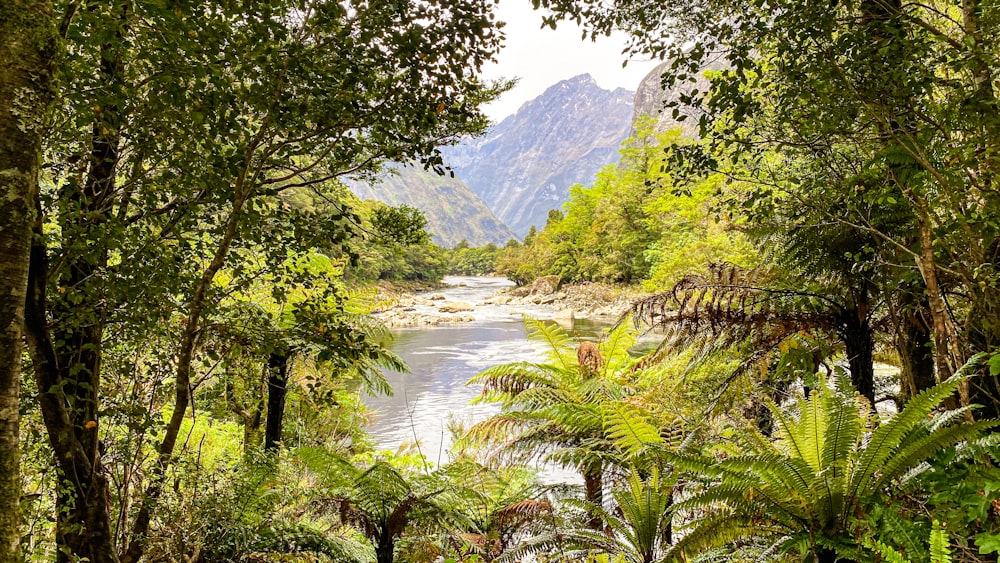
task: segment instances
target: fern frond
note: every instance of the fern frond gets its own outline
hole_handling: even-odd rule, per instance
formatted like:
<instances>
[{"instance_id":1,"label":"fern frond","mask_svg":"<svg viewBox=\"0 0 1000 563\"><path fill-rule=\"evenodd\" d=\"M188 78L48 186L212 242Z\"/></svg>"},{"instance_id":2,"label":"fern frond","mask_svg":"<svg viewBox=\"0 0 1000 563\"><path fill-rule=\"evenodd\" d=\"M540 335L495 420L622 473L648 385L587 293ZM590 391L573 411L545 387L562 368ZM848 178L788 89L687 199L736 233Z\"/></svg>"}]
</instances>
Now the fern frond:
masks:
<instances>
[{"instance_id":1,"label":"fern frond","mask_svg":"<svg viewBox=\"0 0 1000 563\"><path fill-rule=\"evenodd\" d=\"M811 432L800 423L802 416L808 417L811 409L804 408L799 420L795 420L771 400L766 400L765 404L771 413L775 423L777 432L781 439L779 443L786 446L790 451L792 458L804 460L811 468L816 467L809 461L818 456L813 455L818 449L811 441ZM809 400L802 400L799 405L805 407L802 403L808 404ZM820 469L814 468L814 472Z\"/></svg>"},{"instance_id":2,"label":"fern frond","mask_svg":"<svg viewBox=\"0 0 1000 563\"><path fill-rule=\"evenodd\" d=\"M950 563L951 559L947 535L945 531L936 519L932 524L932 530L930 536L930 545L931 563Z\"/></svg>"},{"instance_id":3,"label":"fern frond","mask_svg":"<svg viewBox=\"0 0 1000 563\"><path fill-rule=\"evenodd\" d=\"M576 365L576 357L572 339L563 328L557 324L528 317L525 317L525 326L527 330L529 339L546 345L545 352L548 363L555 365L565 371L574 370Z\"/></svg>"},{"instance_id":4,"label":"fern frond","mask_svg":"<svg viewBox=\"0 0 1000 563\"><path fill-rule=\"evenodd\" d=\"M347 459L335 454L328 449L319 447L303 447L295 451L296 457L303 462L305 466L327 486L336 487L341 487L350 483L359 475L359 471Z\"/></svg>"},{"instance_id":5,"label":"fern frond","mask_svg":"<svg viewBox=\"0 0 1000 563\"><path fill-rule=\"evenodd\" d=\"M665 443L656 428L644 420L638 413L631 409L624 403L613 403L604 405L603 412L603 421L604 431L618 449L623 451L630 457L636 457L651 447L661 446Z\"/></svg>"},{"instance_id":6,"label":"fern frond","mask_svg":"<svg viewBox=\"0 0 1000 563\"><path fill-rule=\"evenodd\" d=\"M685 453L665 451L660 454L666 461L674 466L675 471L680 472L684 472L709 478L716 478L728 473L724 468L719 466L718 461L710 457L689 453Z\"/></svg>"},{"instance_id":7,"label":"fern frond","mask_svg":"<svg viewBox=\"0 0 1000 563\"><path fill-rule=\"evenodd\" d=\"M798 458L786 456L776 452L771 452L752 456L737 456L724 460L718 464L732 475L737 476L749 474L753 475L763 484L768 484L776 488L782 488L803 498L807 498L812 487L817 478L808 463Z\"/></svg>"},{"instance_id":8,"label":"fern frond","mask_svg":"<svg viewBox=\"0 0 1000 563\"><path fill-rule=\"evenodd\" d=\"M991 433L978 439L961 444L956 447L956 462L966 461L984 455L995 456L996 452L1000 451L1000 433Z\"/></svg>"},{"instance_id":9,"label":"fern frond","mask_svg":"<svg viewBox=\"0 0 1000 563\"><path fill-rule=\"evenodd\" d=\"M606 335L598 342L598 347L604 359L604 363L601 373L602 377L606 378L625 371L625 367L634 363L628 351L635 345L638 333L633 323L626 321L619 323Z\"/></svg>"},{"instance_id":10,"label":"fern frond","mask_svg":"<svg viewBox=\"0 0 1000 563\"><path fill-rule=\"evenodd\" d=\"M762 530L754 526L749 519L722 512L707 515L698 520L693 528L689 530L666 552L666 559L676 558L683 560L710 548L732 543L750 537L761 534Z\"/></svg>"},{"instance_id":11,"label":"fern frond","mask_svg":"<svg viewBox=\"0 0 1000 563\"><path fill-rule=\"evenodd\" d=\"M536 387L554 387L558 385L552 376L551 368L545 365L528 362L516 362L492 367L477 374L468 381L466 385L483 385L482 397L477 401L509 400L527 390Z\"/></svg>"},{"instance_id":12,"label":"fern frond","mask_svg":"<svg viewBox=\"0 0 1000 563\"><path fill-rule=\"evenodd\" d=\"M908 440L883 466L877 479L873 479L865 486L860 489L861 494L869 494L884 486L889 482L899 477L913 467L942 450L960 442L974 439L986 431L997 426L1000 422L995 420L986 420L973 423L966 423L943 428L931 434L923 435L915 440Z\"/></svg>"},{"instance_id":13,"label":"fern frond","mask_svg":"<svg viewBox=\"0 0 1000 563\"><path fill-rule=\"evenodd\" d=\"M851 453L857 446L861 436L862 426L862 420L855 402L830 393L823 400L828 411L824 447L822 455L822 467L831 469L834 477L838 477L847 469L845 464L849 460Z\"/></svg>"},{"instance_id":14,"label":"fern frond","mask_svg":"<svg viewBox=\"0 0 1000 563\"><path fill-rule=\"evenodd\" d=\"M253 541L248 549L254 554L253 559L269 559L299 553L325 556L331 560L346 563L375 563L375 551L369 543L364 543L318 531L302 524L275 523L258 529L253 535Z\"/></svg>"},{"instance_id":15,"label":"fern frond","mask_svg":"<svg viewBox=\"0 0 1000 563\"><path fill-rule=\"evenodd\" d=\"M873 544L875 549L882 558L885 563L911 563L903 555L890 546L876 540Z\"/></svg>"},{"instance_id":16,"label":"fern frond","mask_svg":"<svg viewBox=\"0 0 1000 563\"><path fill-rule=\"evenodd\" d=\"M901 412L875 429L857 463L850 485L850 496L857 498L873 480L874 473L881 470L886 461L911 431L925 423L928 416L944 399L954 393L963 378L959 376L955 376L929 389L923 391L911 399Z\"/></svg>"}]
</instances>

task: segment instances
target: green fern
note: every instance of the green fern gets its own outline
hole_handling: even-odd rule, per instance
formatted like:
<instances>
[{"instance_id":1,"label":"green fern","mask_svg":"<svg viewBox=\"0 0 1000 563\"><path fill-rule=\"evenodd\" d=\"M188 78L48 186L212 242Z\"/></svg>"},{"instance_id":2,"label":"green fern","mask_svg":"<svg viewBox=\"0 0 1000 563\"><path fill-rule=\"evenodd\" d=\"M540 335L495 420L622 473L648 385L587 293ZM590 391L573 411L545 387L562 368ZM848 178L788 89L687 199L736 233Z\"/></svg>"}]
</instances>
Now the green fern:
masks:
<instances>
[{"instance_id":1,"label":"green fern","mask_svg":"<svg viewBox=\"0 0 1000 563\"><path fill-rule=\"evenodd\" d=\"M475 445L488 448L495 458L522 461L540 459L582 471L590 481L602 478L604 464L612 460L622 463L639 458L645 450L658 448L664 441L658 430L643 419L643 413L627 400L636 393L632 371L637 362L629 353L638 333L630 323L621 323L597 343L575 341L560 326L527 318L525 322L531 339L546 345L546 360L542 362L517 362L495 366L476 375L467 384L483 386L478 402L497 403L504 408L502 412L471 427L459 441L459 445Z\"/></svg>"},{"instance_id":2,"label":"green fern","mask_svg":"<svg viewBox=\"0 0 1000 563\"><path fill-rule=\"evenodd\" d=\"M950 563L951 560L946 531L941 527L939 522L935 520L932 526L932 530L930 536L930 543L931 563Z\"/></svg>"},{"instance_id":3,"label":"green fern","mask_svg":"<svg viewBox=\"0 0 1000 563\"><path fill-rule=\"evenodd\" d=\"M963 417L945 412L930 416L943 399L953 394L964 376L958 375L914 397L900 413L882 423L865 437L862 429L869 427L871 414L864 402L820 384L808 398L800 398L790 412L769 404L777 426L777 439L772 443L751 432L745 442L748 453L713 463L708 459L676 454L665 454L678 470L690 472L711 485L674 506L676 510L705 513L706 517L695 523L673 552L691 555L694 550L725 543L741 537L738 527L754 523L793 543L804 542L807 551L837 545L849 550L852 537L847 528L849 516L861 511L883 491L926 460L944 449L973 440L998 423L994 421L966 423ZM931 537L941 558L947 557L947 545L942 532Z\"/></svg>"},{"instance_id":4,"label":"green fern","mask_svg":"<svg viewBox=\"0 0 1000 563\"><path fill-rule=\"evenodd\" d=\"M947 534L938 521L934 519L929 539L930 563L951 563L951 554L948 542ZM880 541L869 542L868 546L881 556L882 560L888 563L910 563L912 562L894 548Z\"/></svg>"},{"instance_id":5,"label":"green fern","mask_svg":"<svg viewBox=\"0 0 1000 563\"><path fill-rule=\"evenodd\" d=\"M612 441L617 449L623 451L628 457L635 458L651 448L663 446L664 441L657 428L641 418L639 414L623 403L610 403L603 408L603 424L605 433Z\"/></svg>"}]
</instances>

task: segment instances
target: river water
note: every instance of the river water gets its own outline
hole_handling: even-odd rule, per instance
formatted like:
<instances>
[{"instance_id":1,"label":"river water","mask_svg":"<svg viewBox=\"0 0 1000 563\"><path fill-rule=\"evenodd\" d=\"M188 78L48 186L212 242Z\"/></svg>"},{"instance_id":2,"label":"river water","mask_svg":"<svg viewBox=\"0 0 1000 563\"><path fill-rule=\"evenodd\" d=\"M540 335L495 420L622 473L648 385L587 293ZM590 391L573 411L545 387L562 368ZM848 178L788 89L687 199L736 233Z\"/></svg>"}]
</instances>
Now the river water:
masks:
<instances>
[{"instance_id":1,"label":"river water","mask_svg":"<svg viewBox=\"0 0 1000 563\"><path fill-rule=\"evenodd\" d=\"M452 286L434 293L443 295L446 301L463 301L475 305L474 322L395 330L391 349L403 358L411 369L409 373L385 373L395 393L391 396L366 396L363 401L374 412L374 419L368 428L380 449L420 451L434 465L447 462L452 438L449 428L455 423L466 426L486 418L499 410L494 404L469 405L470 401L480 394L482 387L465 385L479 371L499 364L517 361L535 361L542 358L542 349L528 339L523 323L523 314L543 319L552 317L550 309L481 304L500 289L514 284L503 278L447 277L444 281ZM582 336L594 336L602 328L585 320L577 320L571 330Z\"/></svg>"}]
</instances>

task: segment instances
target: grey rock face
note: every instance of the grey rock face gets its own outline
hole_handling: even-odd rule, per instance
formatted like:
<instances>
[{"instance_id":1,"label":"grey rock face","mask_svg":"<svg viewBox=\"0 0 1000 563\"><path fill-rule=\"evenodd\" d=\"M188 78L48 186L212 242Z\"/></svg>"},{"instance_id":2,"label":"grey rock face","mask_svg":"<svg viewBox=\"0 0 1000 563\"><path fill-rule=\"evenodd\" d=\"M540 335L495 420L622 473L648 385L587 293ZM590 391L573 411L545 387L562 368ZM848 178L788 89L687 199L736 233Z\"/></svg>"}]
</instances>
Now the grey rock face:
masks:
<instances>
[{"instance_id":1,"label":"grey rock face","mask_svg":"<svg viewBox=\"0 0 1000 563\"><path fill-rule=\"evenodd\" d=\"M524 236L532 225L544 227L549 210L558 209L568 200L569 188L576 183L591 184L596 172L606 165L617 162L620 143L628 137L632 118L633 93L621 88L611 91L600 88L589 74L556 83L539 97L523 105L516 114L505 119L489 131L486 136L442 149L445 160L494 213L520 236Z\"/></svg>"}]
</instances>

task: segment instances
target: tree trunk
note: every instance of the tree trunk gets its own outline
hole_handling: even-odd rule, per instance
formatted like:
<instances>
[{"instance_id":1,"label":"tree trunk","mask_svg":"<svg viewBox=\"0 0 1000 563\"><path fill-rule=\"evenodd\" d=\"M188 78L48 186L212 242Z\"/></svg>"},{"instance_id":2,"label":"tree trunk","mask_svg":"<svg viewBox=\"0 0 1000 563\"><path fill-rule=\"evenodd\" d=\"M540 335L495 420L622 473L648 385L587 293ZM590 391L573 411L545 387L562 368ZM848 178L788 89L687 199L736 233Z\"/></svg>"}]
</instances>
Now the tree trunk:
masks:
<instances>
[{"instance_id":1,"label":"tree trunk","mask_svg":"<svg viewBox=\"0 0 1000 563\"><path fill-rule=\"evenodd\" d=\"M74 561L84 557L94 563L113 563L117 561L109 505L109 484L100 459L99 424L102 344L104 335L103 292L94 282L107 263L107 248L95 253L71 251L79 242L99 238L112 214L120 139L120 110L118 105L105 103L93 124L87 176L82 186L66 183L59 198L75 211L60 216L64 267L58 287L68 288L66 295L49 300L46 291L52 275L48 266L48 250L42 230L41 209L36 221L29 276L29 290L26 308L26 335L39 393L38 398L60 481L56 491L56 523L57 561ZM117 21L116 36L119 43L101 45L100 76L109 86L120 80L121 66L120 45L129 11L125 8Z\"/></svg>"},{"instance_id":2,"label":"tree trunk","mask_svg":"<svg viewBox=\"0 0 1000 563\"><path fill-rule=\"evenodd\" d=\"M836 552L834 550L827 548L820 548L816 550L814 560L818 563L835 563L838 561Z\"/></svg>"},{"instance_id":3,"label":"tree trunk","mask_svg":"<svg viewBox=\"0 0 1000 563\"><path fill-rule=\"evenodd\" d=\"M20 388L25 312L31 244L38 205L41 129L53 95L51 84L54 60L58 51L57 27L50 2L28 0L0 2L0 98L0 563L20 562L20 467L19 430Z\"/></svg>"},{"instance_id":4,"label":"tree trunk","mask_svg":"<svg viewBox=\"0 0 1000 563\"><path fill-rule=\"evenodd\" d=\"M851 382L857 391L868 400L873 409L875 404L874 379L874 335L870 322L869 308L866 289L862 289L861 293L856 297L854 306L844 310L842 314L842 335L851 376Z\"/></svg>"},{"instance_id":5,"label":"tree trunk","mask_svg":"<svg viewBox=\"0 0 1000 563\"><path fill-rule=\"evenodd\" d=\"M110 525L110 514L108 506L108 482L100 462L96 436L98 429L96 417L78 426L73 423L81 415L74 413L65 393L65 384L56 347L48 329L46 307L47 251L42 230L40 208L34 228L29 271L29 287L25 310L25 334L39 392L38 401L58 472L56 540L59 547L57 561L73 561L84 557L93 563L113 563L117 561Z\"/></svg>"},{"instance_id":6,"label":"tree trunk","mask_svg":"<svg viewBox=\"0 0 1000 563\"><path fill-rule=\"evenodd\" d=\"M215 277L224 265L232 245L236 239L243 208L255 190L251 178L258 171L253 168L256 152L265 137L270 131L267 119L260 129L244 151L244 160L235 183L231 210L225 222L225 227L211 260L202 273L201 278L194 288L188 303L188 312L178 349L175 373L173 410L166 426L163 438L159 445L157 459L150 473L149 481L133 523L130 541L120 558L123 563L137 563L144 553L153 510L161 495L167 470L173 459L174 451L192 394L191 377L203 313L208 305Z\"/></svg>"},{"instance_id":7,"label":"tree trunk","mask_svg":"<svg viewBox=\"0 0 1000 563\"><path fill-rule=\"evenodd\" d=\"M674 500L674 494L672 486L669 495L669 501L667 506L668 510L665 516L666 522L663 528L662 539L663 546L669 546L673 545L672 538L672 517L673 513L672 508Z\"/></svg>"},{"instance_id":8,"label":"tree trunk","mask_svg":"<svg viewBox=\"0 0 1000 563\"><path fill-rule=\"evenodd\" d=\"M376 559L377 563L394 563L395 538L386 530L381 530L376 546Z\"/></svg>"},{"instance_id":9,"label":"tree trunk","mask_svg":"<svg viewBox=\"0 0 1000 563\"><path fill-rule=\"evenodd\" d=\"M922 391L935 386L933 343L930 326L926 322L923 315L928 313L925 302L923 307L916 311L904 311L902 315L902 325L896 338L898 351L902 365L901 374L901 394L902 404Z\"/></svg>"},{"instance_id":10,"label":"tree trunk","mask_svg":"<svg viewBox=\"0 0 1000 563\"><path fill-rule=\"evenodd\" d=\"M264 449L268 452L273 452L277 450L282 440L283 418L287 393L289 358L287 353L272 353L268 358L267 403L267 412L265 424L265 442Z\"/></svg>"},{"instance_id":11,"label":"tree trunk","mask_svg":"<svg viewBox=\"0 0 1000 563\"><path fill-rule=\"evenodd\" d=\"M589 465L584 469L583 473L585 492L585 500L599 506L603 505L603 466L601 462L597 461ZM587 522L588 526L593 529L598 530L602 530L602 522L599 516L593 515Z\"/></svg>"},{"instance_id":12,"label":"tree trunk","mask_svg":"<svg viewBox=\"0 0 1000 563\"><path fill-rule=\"evenodd\" d=\"M934 238L928 208L926 201L911 194L917 217L920 251L916 261L918 268L923 280L932 321L931 327L934 340L934 353L936 372L936 378L938 382L948 379L955 371L962 359L954 355L958 345L955 339L954 323L938 279L937 263L934 251Z\"/></svg>"}]
</instances>

